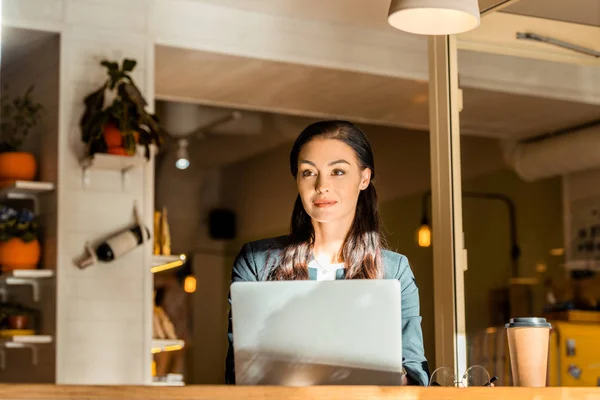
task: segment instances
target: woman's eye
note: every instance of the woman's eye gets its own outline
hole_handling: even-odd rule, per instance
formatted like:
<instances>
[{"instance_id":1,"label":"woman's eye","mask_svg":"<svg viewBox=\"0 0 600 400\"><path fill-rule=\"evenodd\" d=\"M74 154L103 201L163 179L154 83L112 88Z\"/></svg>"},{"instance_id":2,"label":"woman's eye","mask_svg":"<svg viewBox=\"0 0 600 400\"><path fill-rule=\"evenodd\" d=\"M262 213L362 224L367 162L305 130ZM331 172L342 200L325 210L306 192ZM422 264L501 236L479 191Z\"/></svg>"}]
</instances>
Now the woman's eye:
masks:
<instances>
[{"instance_id":1,"label":"woman's eye","mask_svg":"<svg viewBox=\"0 0 600 400\"><path fill-rule=\"evenodd\" d=\"M336 169L332 171L332 174L336 176L340 176L345 174L345 171L338 169Z\"/></svg>"},{"instance_id":2,"label":"woman's eye","mask_svg":"<svg viewBox=\"0 0 600 400\"><path fill-rule=\"evenodd\" d=\"M310 170L305 170L304 172L303 170L302 176L305 177L309 177L314 175L314 172Z\"/></svg>"}]
</instances>

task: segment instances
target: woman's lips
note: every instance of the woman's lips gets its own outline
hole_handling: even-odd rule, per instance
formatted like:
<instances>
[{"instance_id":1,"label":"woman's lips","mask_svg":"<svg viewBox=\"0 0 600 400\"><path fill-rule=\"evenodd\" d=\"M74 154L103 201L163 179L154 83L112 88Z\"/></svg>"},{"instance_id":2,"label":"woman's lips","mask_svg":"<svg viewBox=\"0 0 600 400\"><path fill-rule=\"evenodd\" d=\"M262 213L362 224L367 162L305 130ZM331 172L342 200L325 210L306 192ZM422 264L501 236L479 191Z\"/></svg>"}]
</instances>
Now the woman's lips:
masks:
<instances>
[{"instance_id":1,"label":"woman's lips","mask_svg":"<svg viewBox=\"0 0 600 400\"><path fill-rule=\"evenodd\" d=\"M336 204L338 202L331 200L321 200L313 202L314 205L319 208L324 208L332 206Z\"/></svg>"}]
</instances>

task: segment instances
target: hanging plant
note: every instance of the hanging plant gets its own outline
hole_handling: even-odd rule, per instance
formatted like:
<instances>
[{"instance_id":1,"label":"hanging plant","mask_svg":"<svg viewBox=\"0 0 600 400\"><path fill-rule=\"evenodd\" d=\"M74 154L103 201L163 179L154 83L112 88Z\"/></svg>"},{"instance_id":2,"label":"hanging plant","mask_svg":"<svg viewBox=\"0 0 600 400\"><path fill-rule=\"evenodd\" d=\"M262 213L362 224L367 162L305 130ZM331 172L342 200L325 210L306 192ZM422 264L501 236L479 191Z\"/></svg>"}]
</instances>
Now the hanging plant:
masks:
<instances>
[{"instance_id":1,"label":"hanging plant","mask_svg":"<svg viewBox=\"0 0 600 400\"><path fill-rule=\"evenodd\" d=\"M25 139L29 133L39 122L41 117L42 105L34 101L31 95L34 86L29 87L23 96L18 96L11 99L8 92L8 87L5 84L1 98L0 129L0 153L5 152L16 152L20 150Z\"/></svg>"},{"instance_id":2,"label":"hanging plant","mask_svg":"<svg viewBox=\"0 0 600 400\"><path fill-rule=\"evenodd\" d=\"M22 151L23 144L30 133L40 122L43 106L34 100L32 95L33 89L32 85L22 96L10 97L8 87L5 85L2 92L0 110L0 187L18 180L33 180L37 171L37 164L35 156L30 152Z\"/></svg>"},{"instance_id":3,"label":"hanging plant","mask_svg":"<svg viewBox=\"0 0 600 400\"><path fill-rule=\"evenodd\" d=\"M147 102L135 84L130 74L136 66L136 61L131 59L124 59L120 67L117 62L104 60L99 64L106 68L108 77L102 86L84 99L85 110L80 122L82 140L87 146L87 155L91 156L96 153L107 153L123 155L134 155L138 144L145 147L145 157L149 160L151 144L160 147L166 135L164 128L160 125L156 116L146 111Z\"/></svg>"}]
</instances>

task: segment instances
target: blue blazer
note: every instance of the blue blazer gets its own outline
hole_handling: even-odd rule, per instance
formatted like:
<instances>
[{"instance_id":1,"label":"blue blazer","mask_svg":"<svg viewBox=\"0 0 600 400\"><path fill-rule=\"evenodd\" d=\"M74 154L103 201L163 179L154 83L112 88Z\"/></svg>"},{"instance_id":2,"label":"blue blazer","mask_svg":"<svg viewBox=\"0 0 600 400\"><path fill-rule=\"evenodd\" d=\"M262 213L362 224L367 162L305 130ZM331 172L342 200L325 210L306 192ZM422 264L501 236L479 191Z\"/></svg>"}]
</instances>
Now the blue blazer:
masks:
<instances>
[{"instance_id":1,"label":"blue blazer","mask_svg":"<svg viewBox=\"0 0 600 400\"><path fill-rule=\"evenodd\" d=\"M401 284L402 316L402 334L403 364L411 383L426 386L429 378L429 369L424 353L418 290L413 273L405 256L388 250L383 250L381 255L384 268L384 279L398 279ZM281 253L289 236L282 236L246 243L242 248L234 262L231 282L265 280L269 272L268 268ZM229 347L226 362L226 368L225 379L227 384L235 384L232 324L231 319L231 313L229 313L229 324L228 335ZM337 278L343 278L343 274Z\"/></svg>"}]
</instances>

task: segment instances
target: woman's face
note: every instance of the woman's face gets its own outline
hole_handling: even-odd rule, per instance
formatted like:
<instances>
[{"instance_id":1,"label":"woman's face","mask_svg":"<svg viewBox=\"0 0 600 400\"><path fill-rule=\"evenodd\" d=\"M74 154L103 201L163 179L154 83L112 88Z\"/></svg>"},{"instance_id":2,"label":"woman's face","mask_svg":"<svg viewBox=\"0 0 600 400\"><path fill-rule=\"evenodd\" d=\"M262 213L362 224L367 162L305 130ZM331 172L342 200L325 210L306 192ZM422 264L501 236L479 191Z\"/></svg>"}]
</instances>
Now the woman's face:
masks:
<instances>
[{"instance_id":1,"label":"woman's face","mask_svg":"<svg viewBox=\"0 0 600 400\"><path fill-rule=\"evenodd\" d=\"M298 162L297 187L305 210L314 221L321 222L329 222L347 219L353 219L360 191L366 189L370 182L371 170L367 168L362 169L353 149L342 141L334 139L324 139L316 138L305 144L300 151Z\"/></svg>"}]
</instances>

